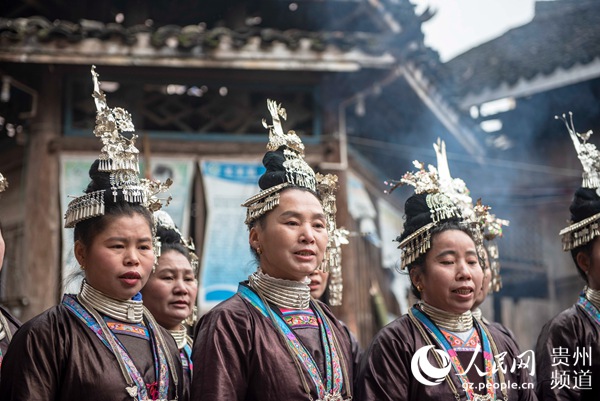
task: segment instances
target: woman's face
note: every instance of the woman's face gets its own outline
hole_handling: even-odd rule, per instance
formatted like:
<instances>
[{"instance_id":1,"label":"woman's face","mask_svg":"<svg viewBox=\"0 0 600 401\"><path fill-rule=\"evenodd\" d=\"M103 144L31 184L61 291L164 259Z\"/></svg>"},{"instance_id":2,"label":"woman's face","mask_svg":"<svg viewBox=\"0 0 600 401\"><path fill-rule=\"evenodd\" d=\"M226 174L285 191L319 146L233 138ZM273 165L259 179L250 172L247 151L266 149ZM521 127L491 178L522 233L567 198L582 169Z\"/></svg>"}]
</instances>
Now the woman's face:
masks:
<instances>
[{"instance_id":1,"label":"woman's face","mask_svg":"<svg viewBox=\"0 0 600 401\"><path fill-rule=\"evenodd\" d=\"M250 230L249 239L250 245L255 249L260 248L260 266L264 273L277 278L301 281L311 274L323 261L328 238L326 227L326 218L319 200L311 192L295 189L289 189L283 191L280 195L279 205L265 215L264 224L258 224Z\"/></svg>"},{"instance_id":2,"label":"woman's face","mask_svg":"<svg viewBox=\"0 0 600 401\"><path fill-rule=\"evenodd\" d=\"M472 239L465 233L459 230L450 229L436 234L432 237L432 244L426 255L424 268L417 268L410 273L414 284L421 287L421 298L430 305L449 312L459 314L470 310L474 304L477 293L481 288L483 277L483 272L478 259L475 245Z\"/></svg>"},{"instance_id":3,"label":"woman's face","mask_svg":"<svg viewBox=\"0 0 600 401\"><path fill-rule=\"evenodd\" d=\"M192 266L186 256L175 250L169 250L159 256L157 269L150 277L142 291L144 304L150 311L160 325L170 330L179 328L182 321L192 314L192 310L194 306L198 289Z\"/></svg>"},{"instance_id":4,"label":"woman's face","mask_svg":"<svg viewBox=\"0 0 600 401\"><path fill-rule=\"evenodd\" d=\"M320 299L323 295L327 287L329 274L328 272L324 272L321 270L315 270L309 277L311 281L309 285L310 289L311 296L316 299Z\"/></svg>"},{"instance_id":5,"label":"woman's face","mask_svg":"<svg viewBox=\"0 0 600 401\"><path fill-rule=\"evenodd\" d=\"M490 284L492 276L490 265L489 255L486 249L484 253L485 258L484 275L482 282L482 288L478 291L476 296L476 300L473 306L475 308L482 304L485 300L489 292L490 288Z\"/></svg>"},{"instance_id":6,"label":"woman's face","mask_svg":"<svg viewBox=\"0 0 600 401\"><path fill-rule=\"evenodd\" d=\"M594 290L600 290L600 237L596 237L593 241L590 253L580 252L577 255L577 262L580 267L585 273L587 277L587 285Z\"/></svg>"},{"instance_id":7,"label":"woman's face","mask_svg":"<svg viewBox=\"0 0 600 401\"><path fill-rule=\"evenodd\" d=\"M114 218L103 231L96 235L88 247L79 241L75 241L75 255L79 264L84 267L86 280L93 287L110 297L121 300L131 299L136 293L140 291L147 281L154 263L154 255L151 231L148 221L140 214L136 213L131 216L122 216Z\"/></svg>"}]
</instances>

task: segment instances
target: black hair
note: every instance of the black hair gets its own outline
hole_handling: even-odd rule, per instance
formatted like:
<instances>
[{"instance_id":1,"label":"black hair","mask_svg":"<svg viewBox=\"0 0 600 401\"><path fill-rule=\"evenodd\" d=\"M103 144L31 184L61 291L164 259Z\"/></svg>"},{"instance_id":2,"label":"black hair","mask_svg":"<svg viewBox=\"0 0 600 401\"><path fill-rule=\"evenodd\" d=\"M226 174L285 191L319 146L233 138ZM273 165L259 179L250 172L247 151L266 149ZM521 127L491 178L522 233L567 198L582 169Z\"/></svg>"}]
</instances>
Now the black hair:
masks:
<instances>
[{"instance_id":1,"label":"black hair","mask_svg":"<svg viewBox=\"0 0 600 401\"><path fill-rule=\"evenodd\" d=\"M400 242L421 228L428 224L433 222L430 209L426 202L427 194L423 193L415 194L408 198L405 203L405 220L402 234L395 240ZM464 232L475 242L475 237L473 232L469 226L458 217L452 217L442 221L429 229L431 243L434 239L435 235L448 230L458 230ZM413 269L418 268L424 269L426 256L429 251L428 250L411 263L407 265L407 270L409 274ZM411 280L411 291L418 299L422 299L420 293ZM479 253L477 257L481 260Z\"/></svg>"},{"instance_id":2,"label":"black hair","mask_svg":"<svg viewBox=\"0 0 600 401\"><path fill-rule=\"evenodd\" d=\"M100 233L114 220L122 216L132 216L138 214L145 218L151 230L153 226L151 213L145 206L125 201L122 191L118 189L116 198L111 188L109 173L98 170L100 160L96 160L90 167L89 174L91 180L84 192L89 193L101 190L105 190L104 195L104 200L105 210L104 215L82 220L75 225L74 232L74 241L80 241L83 245L88 246L92 243L94 238Z\"/></svg>"},{"instance_id":3,"label":"black hair","mask_svg":"<svg viewBox=\"0 0 600 401\"><path fill-rule=\"evenodd\" d=\"M572 223L576 223L594 215L600 213L600 198L595 189L585 188L578 188L575 193L571 204L569 208L571 216ZM589 242L571 250L571 255L579 274L587 284L588 280L587 275L577 262L577 255L581 252L591 257L593 245L595 238L592 238Z\"/></svg>"},{"instance_id":4,"label":"black hair","mask_svg":"<svg viewBox=\"0 0 600 401\"><path fill-rule=\"evenodd\" d=\"M171 250L178 252L184 256L191 262L190 251L182 242L182 238L180 234L173 229L158 225L156 235L160 238L161 248L161 254Z\"/></svg>"},{"instance_id":5,"label":"black hair","mask_svg":"<svg viewBox=\"0 0 600 401\"><path fill-rule=\"evenodd\" d=\"M269 151L264 156L262 162L266 169L265 173L260 177L258 183L261 190L265 190L280 184L301 181L297 176L301 174L291 171L287 171L284 165L286 159L283 152L286 146L281 146L275 151ZM320 195L316 192L308 188L292 184L289 188L295 188L305 190L312 193L320 201L322 200Z\"/></svg>"}]
</instances>

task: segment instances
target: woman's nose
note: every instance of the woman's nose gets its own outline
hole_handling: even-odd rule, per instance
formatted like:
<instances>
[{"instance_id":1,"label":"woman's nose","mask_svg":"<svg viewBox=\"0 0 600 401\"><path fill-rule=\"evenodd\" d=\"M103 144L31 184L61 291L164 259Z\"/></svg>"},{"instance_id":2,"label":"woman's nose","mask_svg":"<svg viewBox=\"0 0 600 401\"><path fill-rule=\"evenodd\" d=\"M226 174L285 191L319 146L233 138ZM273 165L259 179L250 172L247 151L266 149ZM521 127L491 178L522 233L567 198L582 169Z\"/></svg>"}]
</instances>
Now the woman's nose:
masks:
<instances>
[{"instance_id":1,"label":"woman's nose","mask_svg":"<svg viewBox=\"0 0 600 401\"><path fill-rule=\"evenodd\" d=\"M129 266L132 265L139 265L139 260L140 260L137 248L127 248L127 251L124 257L124 263Z\"/></svg>"},{"instance_id":2,"label":"woman's nose","mask_svg":"<svg viewBox=\"0 0 600 401\"><path fill-rule=\"evenodd\" d=\"M174 292L178 294L186 294L189 292L185 282L184 279L176 279L175 282Z\"/></svg>"},{"instance_id":3,"label":"woman's nose","mask_svg":"<svg viewBox=\"0 0 600 401\"><path fill-rule=\"evenodd\" d=\"M470 280L472 279L472 275L470 267L466 260L462 260L464 261L460 261L457 265L457 279L460 280Z\"/></svg>"},{"instance_id":4,"label":"woman's nose","mask_svg":"<svg viewBox=\"0 0 600 401\"><path fill-rule=\"evenodd\" d=\"M308 243L313 243L315 240L315 234L312 225L308 224L306 224L302 226L302 230L300 236L301 241Z\"/></svg>"}]
</instances>

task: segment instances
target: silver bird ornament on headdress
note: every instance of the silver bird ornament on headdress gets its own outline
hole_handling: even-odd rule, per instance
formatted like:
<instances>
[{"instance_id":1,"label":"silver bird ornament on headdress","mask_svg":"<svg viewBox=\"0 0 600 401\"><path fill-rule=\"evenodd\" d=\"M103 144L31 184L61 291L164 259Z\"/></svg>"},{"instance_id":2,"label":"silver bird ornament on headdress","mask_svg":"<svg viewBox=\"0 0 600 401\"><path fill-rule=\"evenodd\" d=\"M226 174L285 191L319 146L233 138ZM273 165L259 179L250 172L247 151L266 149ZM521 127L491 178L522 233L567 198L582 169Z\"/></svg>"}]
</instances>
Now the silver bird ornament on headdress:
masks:
<instances>
[{"instance_id":1,"label":"silver bird ornament on headdress","mask_svg":"<svg viewBox=\"0 0 600 401\"><path fill-rule=\"evenodd\" d=\"M166 191L172 183L170 178L164 183L139 177L139 151L135 146L136 134L132 135L131 139L124 137L120 132L133 132L134 128L130 114L124 109L118 107L109 108L106 101L106 96L102 89L94 66L91 66L91 73L94 86L93 96L97 111L94 131L94 135L100 138L103 146L98 158L99 162L98 171L109 173L110 189L102 189L79 196L74 199L69 203L65 216L65 228L73 228L78 222L94 217L104 215L105 211L105 191L110 190L115 203L120 195L125 202L142 204L151 211L160 210L163 201L156 196L160 193ZM168 204L171 198L167 197L166 204Z\"/></svg>"},{"instance_id":2,"label":"silver bird ornament on headdress","mask_svg":"<svg viewBox=\"0 0 600 401\"><path fill-rule=\"evenodd\" d=\"M564 114L561 116L555 116L555 119L559 119L563 121L568 131L573 143L579 159L583 167L582 186L584 188L598 189L600 186L600 153L594 144L587 143L594 131L588 130L585 134L577 133L574 127L573 118L573 113L569 111L568 117Z\"/></svg>"},{"instance_id":3,"label":"silver bird ornament on headdress","mask_svg":"<svg viewBox=\"0 0 600 401\"><path fill-rule=\"evenodd\" d=\"M283 166L285 170L285 181L275 186L263 190L245 201L242 206L247 208L246 224L250 224L265 213L271 210L279 204L279 192L285 188L292 186L297 186L307 188L316 193L316 180L314 170L304 161L304 146L299 136L292 130L285 134L282 127L281 119L287 119L287 112L281 105L271 99L267 99L267 106L272 118L273 124L269 125L264 118L261 123L269 132L269 141L266 147L268 151L276 152L281 148L285 159Z\"/></svg>"}]
</instances>

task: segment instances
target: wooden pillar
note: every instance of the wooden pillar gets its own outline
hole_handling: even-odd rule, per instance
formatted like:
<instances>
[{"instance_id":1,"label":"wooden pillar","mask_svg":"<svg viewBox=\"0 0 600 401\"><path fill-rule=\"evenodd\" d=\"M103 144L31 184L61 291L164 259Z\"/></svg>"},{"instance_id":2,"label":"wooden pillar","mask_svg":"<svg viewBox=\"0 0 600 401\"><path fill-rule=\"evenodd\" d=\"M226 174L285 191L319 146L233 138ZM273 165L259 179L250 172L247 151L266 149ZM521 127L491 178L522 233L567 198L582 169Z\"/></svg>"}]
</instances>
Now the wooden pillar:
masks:
<instances>
[{"instance_id":1,"label":"wooden pillar","mask_svg":"<svg viewBox=\"0 0 600 401\"><path fill-rule=\"evenodd\" d=\"M25 283L23 283L23 294L29 301L29 305L24 308L22 319L26 320L57 304L59 295L60 259L60 231L62 220L59 204L59 169L58 154L49 152L49 143L61 136L61 100L62 92L60 75L44 67L39 90L39 105L37 115L34 119L30 128L24 168L25 187L24 254Z\"/></svg>"},{"instance_id":2,"label":"wooden pillar","mask_svg":"<svg viewBox=\"0 0 600 401\"><path fill-rule=\"evenodd\" d=\"M355 259L350 252L351 244L346 245L342 245L342 272L343 284L342 305L331 308L335 315L341 320L355 333L357 326L355 313L356 309L355 298L351 295L355 294L354 281ZM337 226L349 229L347 225L349 219L347 217L348 213L347 192L346 188L347 184L347 174L345 170L328 171L338 176L338 188L336 194L336 205L337 209L336 220Z\"/></svg>"}]
</instances>

